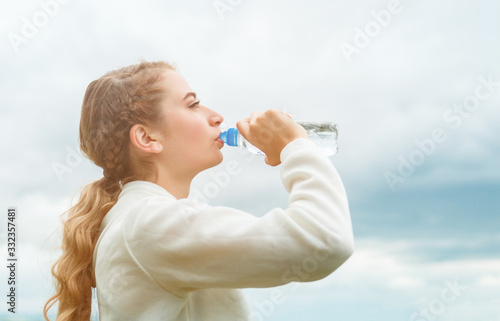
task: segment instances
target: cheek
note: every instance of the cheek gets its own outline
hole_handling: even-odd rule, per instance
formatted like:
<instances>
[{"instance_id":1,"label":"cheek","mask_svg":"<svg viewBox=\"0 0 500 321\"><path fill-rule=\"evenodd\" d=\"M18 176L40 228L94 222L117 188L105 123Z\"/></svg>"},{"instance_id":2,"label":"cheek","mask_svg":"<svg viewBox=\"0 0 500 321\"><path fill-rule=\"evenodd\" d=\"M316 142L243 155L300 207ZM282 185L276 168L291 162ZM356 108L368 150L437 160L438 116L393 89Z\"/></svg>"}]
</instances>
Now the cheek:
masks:
<instances>
[{"instance_id":1,"label":"cheek","mask_svg":"<svg viewBox=\"0 0 500 321\"><path fill-rule=\"evenodd\" d=\"M185 130L188 137L193 140L197 142L199 142L205 138L206 138L206 135L204 135L202 126L198 124L194 123L190 124L186 124L186 126Z\"/></svg>"},{"instance_id":2,"label":"cheek","mask_svg":"<svg viewBox=\"0 0 500 321\"><path fill-rule=\"evenodd\" d=\"M180 153L184 154L188 154L195 153L200 150L200 147L206 144L208 136L204 131L203 123L199 121L191 115L187 115L192 117L190 117L178 117L175 119L171 119L170 125L172 130L171 132L173 140L171 143L173 143L177 149L178 148Z\"/></svg>"}]
</instances>

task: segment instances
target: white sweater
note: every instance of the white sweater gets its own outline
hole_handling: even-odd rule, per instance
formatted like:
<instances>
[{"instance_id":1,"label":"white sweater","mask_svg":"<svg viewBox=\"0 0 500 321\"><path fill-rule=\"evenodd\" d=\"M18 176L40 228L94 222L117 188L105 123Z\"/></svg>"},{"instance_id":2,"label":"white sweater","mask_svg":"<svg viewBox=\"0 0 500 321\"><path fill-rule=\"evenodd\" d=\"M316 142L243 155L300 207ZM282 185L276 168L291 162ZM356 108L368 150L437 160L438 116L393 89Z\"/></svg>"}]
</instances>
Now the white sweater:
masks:
<instances>
[{"instance_id":1,"label":"white sweater","mask_svg":"<svg viewBox=\"0 0 500 321\"><path fill-rule=\"evenodd\" d=\"M94 263L100 320L188 321L252 321L249 307L240 289L279 286L294 281L304 282L322 279L338 268L353 252L353 236L347 198L341 179L329 159L321 154L311 140L300 138L291 142L282 150L280 174L284 187L290 193L288 209L274 208L260 218L233 208L202 204L190 199L177 199L161 186L148 181L136 181L125 184L116 204L106 215L101 226L103 230L98 240L94 254Z\"/></svg>"}]
</instances>

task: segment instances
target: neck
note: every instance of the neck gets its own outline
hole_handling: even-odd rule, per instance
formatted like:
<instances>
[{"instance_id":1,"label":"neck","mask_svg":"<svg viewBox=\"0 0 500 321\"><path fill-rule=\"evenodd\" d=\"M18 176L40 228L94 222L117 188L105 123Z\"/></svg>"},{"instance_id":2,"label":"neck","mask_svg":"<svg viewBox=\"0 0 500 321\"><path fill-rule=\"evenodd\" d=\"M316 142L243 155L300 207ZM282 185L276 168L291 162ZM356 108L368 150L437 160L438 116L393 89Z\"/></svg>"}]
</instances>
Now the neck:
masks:
<instances>
[{"instance_id":1,"label":"neck","mask_svg":"<svg viewBox=\"0 0 500 321\"><path fill-rule=\"evenodd\" d=\"M177 199L187 198L189 194L191 182L194 177L183 175L180 176L176 175L165 175L163 172L163 175L159 175L157 180L153 182L157 184L164 188L172 195Z\"/></svg>"}]
</instances>

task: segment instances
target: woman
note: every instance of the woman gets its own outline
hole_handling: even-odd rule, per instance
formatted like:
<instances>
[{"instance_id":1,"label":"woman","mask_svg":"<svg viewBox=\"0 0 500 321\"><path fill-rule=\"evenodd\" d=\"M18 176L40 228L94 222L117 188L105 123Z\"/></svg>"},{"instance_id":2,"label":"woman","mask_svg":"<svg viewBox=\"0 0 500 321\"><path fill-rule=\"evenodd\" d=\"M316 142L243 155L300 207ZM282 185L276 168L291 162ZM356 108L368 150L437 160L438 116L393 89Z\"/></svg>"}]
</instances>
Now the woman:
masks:
<instances>
[{"instance_id":1,"label":"woman","mask_svg":"<svg viewBox=\"0 0 500 321\"><path fill-rule=\"evenodd\" d=\"M222 143L218 138L223 117L200 103L192 89L172 65L162 62L141 62L106 74L89 85L83 101L80 126L80 146L83 153L103 170L104 177L88 185L82 190L79 202L69 210L64 225L62 246L63 254L53 266L52 273L57 282L57 290L44 307L45 319L49 309L59 300L58 321L89 320L91 311L91 288L96 286L100 320L197 320L238 321L251 320L251 313L240 288L278 286L294 281L303 282L321 279L334 271L353 253L353 238L347 198L340 178L328 158L322 155L308 138L304 129L283 112L276 110L254 113L236 124L242 135L266 154L265 162L273 167L281 163L281 179L290 196L288 209L275 208L262 217L257 217L233 208L200 204L187 198L192 179L200 172L222 162Z\"/></svg>"}]
</instances>

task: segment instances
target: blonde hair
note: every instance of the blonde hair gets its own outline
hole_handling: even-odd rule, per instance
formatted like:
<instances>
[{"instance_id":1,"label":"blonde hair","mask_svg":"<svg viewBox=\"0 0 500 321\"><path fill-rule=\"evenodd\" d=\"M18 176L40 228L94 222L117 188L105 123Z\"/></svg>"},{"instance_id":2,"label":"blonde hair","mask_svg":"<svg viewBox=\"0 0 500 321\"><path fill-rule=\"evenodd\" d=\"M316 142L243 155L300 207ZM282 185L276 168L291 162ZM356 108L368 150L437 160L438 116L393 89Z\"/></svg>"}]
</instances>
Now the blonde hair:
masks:
<instances>
[{"instance_id":1,"label":"blonde hair","mask_svg":"<svg viewBox=\"0 0 500 321\"><path fill-rule=\"evenodd\" d=\"M62 238L62 254L52 267L51 271L55 282L56 292L46 303L43 310L45 320L50 321L46 313L59 301L57 321L90 321L92 306L92 287L96 287L95 276L93 268L93 255L96 243L101 232L100 225L105 215L116 203L123 184L131 181L143 179L155 171L148 159L140 158L131 152L129 134L131 127L138 123L162 129L160 103L167 93L161 82L167 70L176 70L172 64L165 62L143 62L109 72L90 83L86 90L82 106L79 132L80 148L83 154L103 170L104 177L85 186L81 191L79 201L62 215L63 233ZM63 217L67 213L66 221Z\"/></svg>"}]
</instances>

